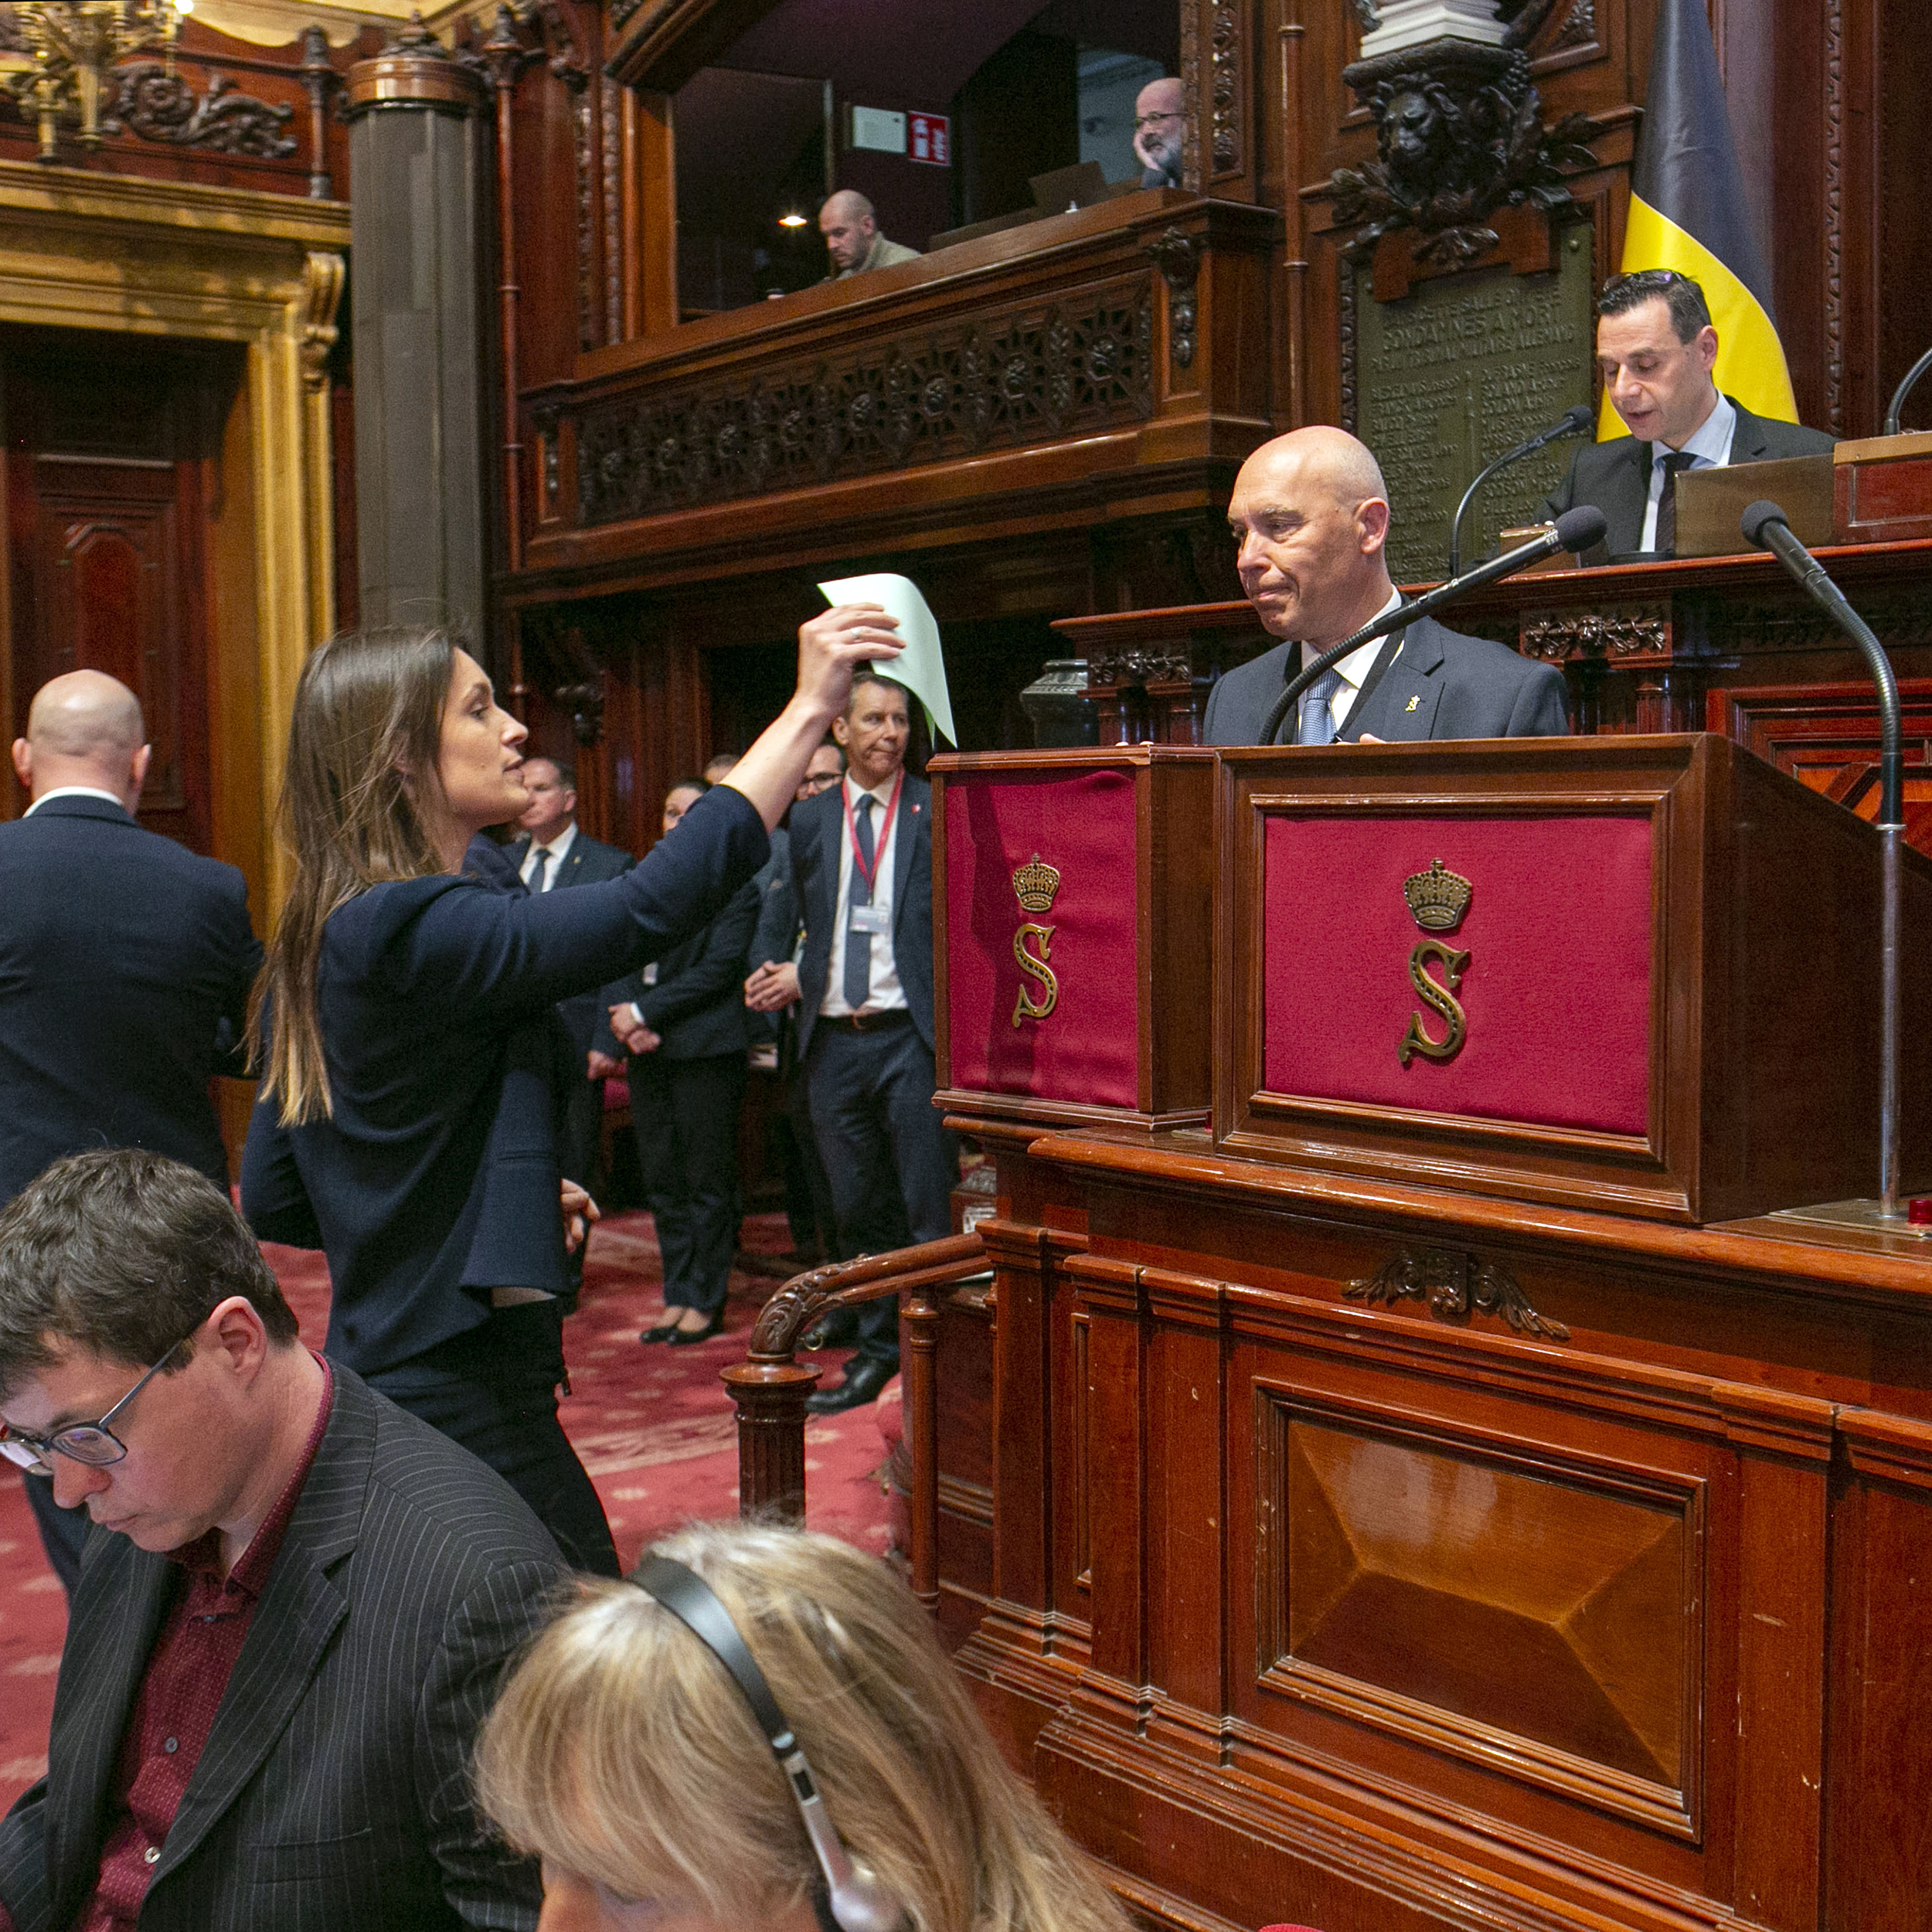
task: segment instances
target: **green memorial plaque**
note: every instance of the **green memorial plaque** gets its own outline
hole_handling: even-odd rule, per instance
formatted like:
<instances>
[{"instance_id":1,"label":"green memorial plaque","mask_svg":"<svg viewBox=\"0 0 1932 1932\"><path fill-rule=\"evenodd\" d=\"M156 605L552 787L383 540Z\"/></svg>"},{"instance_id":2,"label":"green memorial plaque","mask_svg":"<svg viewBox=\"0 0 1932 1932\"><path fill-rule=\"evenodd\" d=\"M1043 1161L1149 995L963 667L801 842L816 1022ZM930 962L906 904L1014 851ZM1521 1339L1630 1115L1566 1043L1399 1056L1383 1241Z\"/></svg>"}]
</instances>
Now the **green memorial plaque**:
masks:
<instances>
[{"instance_id":1,"label":"green memorial plaque","mask_svg":"<svg viewBox=\"0 0 1932 1932\"><path fill-rule=\"evenodd\" d=\"M1524 276L1502 267L1418 282L1410 296L1385 303L1375 300L1369 264L1355 269L1357 322L1356 433L1377 456L1387 483L1393 515L1389 565L1398 583L1434 581L1444 575L1452 516L1461 495L1484 464L1591 397L1594 328L1591 253L1587 230L1575 225L1559 233L1553 271ZM1494 552L1500 529L1542 520L1543 498L1563 476L1577 444L1561 441L1504 471L1480 492L1465 521L1461 552L1464 566Z\"/></svg>"}]
</instances>

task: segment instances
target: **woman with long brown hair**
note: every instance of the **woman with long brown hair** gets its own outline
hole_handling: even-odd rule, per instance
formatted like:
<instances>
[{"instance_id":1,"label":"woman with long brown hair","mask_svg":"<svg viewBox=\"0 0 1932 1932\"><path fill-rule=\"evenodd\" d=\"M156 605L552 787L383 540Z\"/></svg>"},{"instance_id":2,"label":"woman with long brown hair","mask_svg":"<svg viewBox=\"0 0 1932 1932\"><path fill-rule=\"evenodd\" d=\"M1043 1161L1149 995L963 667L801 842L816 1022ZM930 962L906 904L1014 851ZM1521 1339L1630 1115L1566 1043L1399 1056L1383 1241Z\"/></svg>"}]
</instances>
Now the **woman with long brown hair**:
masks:
<instances>
[{"instance_id":1,"label":"woman with long brown hair","mask_svg":"<svg viewBox=\"0 0 1932 1932\"><path fill-rule=\"evenodd\" d=\"M259 1236L325 1250L333 1287L328 1355L490 1462L524 1496L578 1565L614 1575L617 1560L600 1504L557 1421L562 1301L569 1293L564 1215L587 1211L587 1199L559 1172L552 1124L550 1013L560 998L611 983L706 923L765 859L768 837L862 659L897 655L891 619L874 606L828 611L801 629L798 686L784 709L680 832L616 880L538 896L512 895L462 872L472 836L522 811L522 724L502 710L481 666L442 631L401 630L343 634L313 653L297 686L281 808L296 876L258 988L256 1019L263 1080L243 1162L242 1206Z\"/></svg>"},{"instance_id":2,"label":"woman with long brown hair","mask_svg":"<svg viewBox=\"0 0 1932 1932\"><path fill-rule=\"evenodd\" d=\"M515 1849L541 1859L546 1896L539 1932L811 1932L856 1922L908 1932L1130 1932L1130 1921L1090 1859L1073 1845L1002 1758L913 1596L885 1563L828 1536L771 1526L696 1525L655 1546L631 1583L583 1582L577 1600L536 1640L509 1679L478 1743L479 1806ZM694 1595L715 1599L777 1706L781 1740L802 1753L811 1791L838 1846L822 1862L803 1817L794 1760L781 1767L742 1685L743 1664L728 1665L685 1615Z\"/></svg>"}]
</instances>

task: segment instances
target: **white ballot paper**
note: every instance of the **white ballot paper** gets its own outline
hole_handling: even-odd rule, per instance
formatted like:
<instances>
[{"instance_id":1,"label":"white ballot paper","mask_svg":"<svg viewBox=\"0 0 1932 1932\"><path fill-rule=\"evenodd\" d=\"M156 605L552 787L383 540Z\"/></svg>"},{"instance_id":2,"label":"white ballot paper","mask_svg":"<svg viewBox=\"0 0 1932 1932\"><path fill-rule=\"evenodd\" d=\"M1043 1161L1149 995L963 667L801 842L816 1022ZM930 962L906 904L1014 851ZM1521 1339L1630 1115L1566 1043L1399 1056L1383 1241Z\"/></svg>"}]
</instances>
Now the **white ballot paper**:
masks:
<instances>
[{"instance_id":1,"label":"white ballot paper","mask_svg":"<svg viewBox=\"0 0 1932 1932\"><path fill-rule=\"evenodd\" d=\"M920 590L909 578L894 573L876 573L821 583L818 587L832 605L876 603L898 620L898 635L905 646L900 657L882 668L912 692L924 709L930 729L954 747L957 746L940 636L934 618Z\"/></svg>"}]
</instances>

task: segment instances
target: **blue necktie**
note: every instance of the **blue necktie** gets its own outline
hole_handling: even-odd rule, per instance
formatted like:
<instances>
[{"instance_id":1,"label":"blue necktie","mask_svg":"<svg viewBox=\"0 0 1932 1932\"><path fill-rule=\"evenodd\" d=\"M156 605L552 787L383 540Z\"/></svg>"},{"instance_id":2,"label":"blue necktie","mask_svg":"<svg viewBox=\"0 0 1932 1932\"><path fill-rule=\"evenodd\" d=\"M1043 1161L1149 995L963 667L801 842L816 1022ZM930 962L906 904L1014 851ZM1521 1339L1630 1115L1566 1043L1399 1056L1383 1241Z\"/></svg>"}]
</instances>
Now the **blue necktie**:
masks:
<instances>
[{"instance_id":1,"label":"blue necktie","mask_svg":"<svg viewBox=\"0 0 1932 1932\"><path fill-rule=\"evenodd\" d=\"M1332 667L1321 674L1303 695L1300 701L1297 744L1321 746L1333 743L1336 736L1332 701L1342 680L1338 670Z\"/></svg>"},{"instance_id":2,"label":"blue necktie","mask_svg":"<svg viewBox=\"0 0 1932 1932\"><path fill-rule=\"evenodd\" d=\"M855 1013L863 1008L869 995L871 961L871 935L853 930L849 917L845 935L842 990L845 1002ZM876 800L867 792L859 799L856 830L859 858L864 862L852 866L848 904L852 909L870 904L872 894L867 876L876 865L872 814Z\"/></svg>"},{"instance_id":3,"label":"blue necktie","mask_svg":"<svg viewBox=\"0 0 1932 1932\"><path fill-rule=\"evenodd\" d=\"M539 895L543 892L546 872L553 854L548 847L541 847L537 851L536 867L531 876L528 889L532 896Z\"/></svg>"}]
</instances>

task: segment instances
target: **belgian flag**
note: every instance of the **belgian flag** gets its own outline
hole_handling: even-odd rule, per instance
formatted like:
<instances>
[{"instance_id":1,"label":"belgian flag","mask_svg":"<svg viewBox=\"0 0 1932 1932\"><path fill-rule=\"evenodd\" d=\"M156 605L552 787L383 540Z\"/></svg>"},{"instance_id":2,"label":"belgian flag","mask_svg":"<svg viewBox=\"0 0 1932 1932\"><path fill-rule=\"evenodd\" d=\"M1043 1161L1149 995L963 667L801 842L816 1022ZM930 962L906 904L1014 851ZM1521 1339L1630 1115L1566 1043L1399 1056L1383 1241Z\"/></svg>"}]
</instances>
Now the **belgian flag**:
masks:
<instances>
[{"instance_id":1,"label":"belgian flag","mask_svg":"<svg viewBox=\"0 0 1932 1932\"><path fill-rule=\"evenodd\" d=\"M1793 389L1772 315L1769 275L1753 235L1704 0L1659 0L1646 111L1636 149L1621 268L1624 272L1672 269L1698 281L1706 294L1720 343L1714 376L1718 387L1759 417L1787 422L1798 420ZM1599 437L1625 433L1605 397Z\"/></svg>"}]
</instances>

